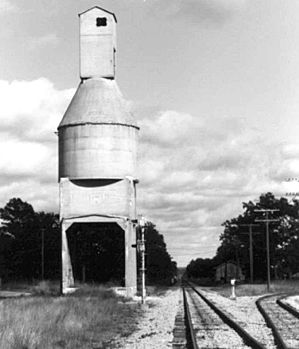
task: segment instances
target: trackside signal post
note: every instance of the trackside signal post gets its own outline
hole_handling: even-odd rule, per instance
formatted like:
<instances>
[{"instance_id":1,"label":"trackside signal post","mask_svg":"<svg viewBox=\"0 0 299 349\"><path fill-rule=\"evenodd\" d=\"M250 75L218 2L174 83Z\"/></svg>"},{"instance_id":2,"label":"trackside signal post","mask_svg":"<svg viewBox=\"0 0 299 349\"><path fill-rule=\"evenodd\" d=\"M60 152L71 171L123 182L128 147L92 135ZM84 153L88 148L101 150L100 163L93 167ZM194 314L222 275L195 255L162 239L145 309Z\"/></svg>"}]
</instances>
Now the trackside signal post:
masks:
<instances>
[{"instance_id":1,"label":"trackside signal post","mask_svg":"<svg viewBox=\"0 0 299 349\"><path fill-rule=\"evenodd\" d=\"M141 240L140 238L137 242L137 248L138 250L141 254L141 270L140 268L141 273L141 277L142 281L141 286L141 300L143 305L145 302L146 295L145 280L145 270L146 272L145 265L145 242L144 235L146 227L146 221L144 217L141 217L140 222L139 220L139 225L141 229Z\"/></svg>"}]
</instances>

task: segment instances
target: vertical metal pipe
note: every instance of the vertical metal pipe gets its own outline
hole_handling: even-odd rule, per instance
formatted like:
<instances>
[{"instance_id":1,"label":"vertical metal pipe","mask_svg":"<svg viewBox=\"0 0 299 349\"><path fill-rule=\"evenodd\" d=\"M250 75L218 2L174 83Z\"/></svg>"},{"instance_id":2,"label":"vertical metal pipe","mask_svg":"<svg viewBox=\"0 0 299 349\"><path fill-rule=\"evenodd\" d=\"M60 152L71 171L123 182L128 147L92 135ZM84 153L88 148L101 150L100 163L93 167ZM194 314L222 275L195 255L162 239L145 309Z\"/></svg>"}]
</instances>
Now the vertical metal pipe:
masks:
<instances>
[{"instance_id":1,"label":"vertical metal pipe","mask_svg":"<svg viewBox=\"0 0 299 349\"><path fill-rule=\"evenodd\" d=\"M253 246L252 235L252 225L249 225L249 243L250 247L249 245L250 251L250 282L252 285L253 281L253 248L252 244Z\"/></svg>"}]
</instances>

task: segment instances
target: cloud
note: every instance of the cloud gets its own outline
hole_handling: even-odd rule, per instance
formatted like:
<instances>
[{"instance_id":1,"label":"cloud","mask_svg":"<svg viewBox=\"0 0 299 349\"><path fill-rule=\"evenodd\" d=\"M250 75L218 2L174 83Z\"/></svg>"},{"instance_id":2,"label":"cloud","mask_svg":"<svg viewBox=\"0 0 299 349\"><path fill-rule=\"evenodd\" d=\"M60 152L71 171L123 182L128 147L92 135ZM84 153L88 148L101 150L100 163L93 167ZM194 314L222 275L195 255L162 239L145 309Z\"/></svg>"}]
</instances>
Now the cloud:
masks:
<instances>
[{"instance_id":1,"label":"cloud","mask_svg":"<svg viewBox=\"0 0 299 349\"><path fill-rule=\"evenodd\" d=\"M70 100L75 90L73 89L57 91L49 80L42 78L32 81L14 81L10 82L4 81L0 81L0 94L2 98L0 113L2 140L5 138L7 142L12 137L22 141L39 142L52 142L56 139L54 133L56 129L63 112L67 106L66 101Z\"/></svg>"},{"instance_id":2,"label":"cloud","mask_svg":"<svg viewBox=\"0 0 299 349\"><path fill-rule=\"evenodd\" d=\"M0 117L1 126L0 135L0 189L1 205L4 205L12 197L19 197L30 202L37 209L49 209L57 211L58 206L57 185L57 137L54 133L63 114L74 92L74 89L57 90L51 82L43 77L33 81L0 81L0 92L1 96Z\"/></svg>"},{"instance_id":3,"label":"cloud","mask_svg":"<svg viewBox=\"0 0 299 349\"><path fill-rule=\"evenodd\" d=\"M156 14L160 15L162 14L168 17L195 23L205 23L209 22L216 23L222 23L231 18L235 14L245 9L248 3L248 0L162 0L164 1L157 0L152 3L152 9L154 9Z\"/></svg>"},{"instance_id":4,"label":"cloud","mask_svg":"<svg viewBox=\"0 0 299 349\"><path fill-rule=\"evenodd\" d=\"M40 168L42 173L46 175L47 171L43 171L47 168L49 158L51 158L51 149L43 144L10 139L7 140L3 139L0 142L0 159L1 157L0 169L1 177L5 176L9 177L14 176L20 176L20 178L27 177L35 177L37 168Z\"/></svg>"},{"instance_id":5,"label":"cloud","mask_svg":"<svg viewBox=\"0 0 299 349\"><path fill-rule=\"evenodd\" d=\"M14 11L18 8L17 7L12 1L6 0L0 0L0 15L8 12Z\"/></svg>"},{"instance_id":6,"label":"cloud","mask_svg":"<svg viewBox=\"0 0 299 349\"><path fill-rule=\"evenodd\" d=\"M284 179L290 177L299 177L298 144L290 143L279 144L275 138L265 142L257 129L253 131L249 119L245 122L242 118L204 115L193 115L172 110L158 110L154 108L145 110L138 122L140 126L139 161L138 211L154 222L165 238L169 251L180 265L186 265L192 258L213 256L219 244L219 236L223 229L220 224L242 212L242 202L258 198L260 194L270 191L277 195L283 195L287 189ZM58 211L57 159L57 138L54 133L75 91L74 89L59 90L47 79L41 78L33 81L0 81L0 93L2 97L0 107L0 120L1 124L0 139L0 205L4 205L10 198L18 196L29 202L37 209Z\"/></svg>"},{"instance_id":7,"label":"cloud","mask_svg":"<svg viewBox=\"0 0 299 349\"><path fill-rule=\"evenodd\" d=\"M164 234L170 252L173 251L175 259L182 265L187 264L191 255L197 257L213 256L219 244L219 235L223 230L221 224L227 219L234 217L242 212L242 202L258 198L260 194L270 191L277 195L285 195L285 189L282 184L280 171L283 167L286 172L293 173L299 170L297 155L299 147L295 144L280 144L274 138L265 142L259 131L252 128L249 121L241 118L220 116L214 117L188 114L170 110L146 113L139 123L141 127L140 136L140 181L138 194L141 212L158 225L158 229ZM201 241L196 245L191 245L190 241Z\"/></svg>"},{"instance_id":8,"label":"cloud","mask_svg":"<svg viewBox=\"0 0 299 349\"><path fill-rule=\"evenodd\" d=\"M195 119L190 115L185 113L181 113L174 111L160 112L152 118L141 120L142 124L141 135L143 138L143 142L159 142L161 146L166 146L168 145L172 147L176 145L180 145L182 141L190 143L198 136L198 131L202 129L203 121L199 117ZM191 123L193 123L192 129L189 128ZM186 134L188 134L188 139L186 139Z\"/></svg>"}]
</instances>

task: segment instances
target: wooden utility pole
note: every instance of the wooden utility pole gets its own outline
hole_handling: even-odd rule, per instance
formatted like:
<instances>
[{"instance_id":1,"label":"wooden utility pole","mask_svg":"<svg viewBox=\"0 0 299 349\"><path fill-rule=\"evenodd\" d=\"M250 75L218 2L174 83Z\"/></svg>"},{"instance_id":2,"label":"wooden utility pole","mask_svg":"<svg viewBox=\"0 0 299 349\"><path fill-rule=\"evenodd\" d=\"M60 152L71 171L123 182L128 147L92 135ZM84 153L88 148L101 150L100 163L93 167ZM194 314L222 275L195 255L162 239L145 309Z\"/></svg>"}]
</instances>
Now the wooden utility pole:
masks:
<instances>
[{"instance_id":1,"label":"wooden utility pole","mask_svg":"<svg viewBox=\"0 0 299 349\"><path fill-rule=\"evenodd\" d=\"M41 231L41 279L44 280L44 258L45 260L44 255L44 240L45 228L42 228Z\"/></svg>"},{"instance_id":2,"label":"wooden utility pole","mask_svg":"<svg viewBox=\"0 0 299 349\"><path fill-rule=\"evenodd\" d=\"M255 222L265 222L266 224L266 239L267 259L267 290L269 293L270 289L270 253L269 234L269 223L272 222L276 222L280 220L278 219L269 219L269 212L275 212L280 210L278 209L258 209L253 211L257 212L261 212L265 213L266 217L265 219L256 219Z\"/></svg>"},{"instance_id":3,"label":"wooden utility pole","mask_svg":"<svg viewBox=\"0 0 299 349\"><path fill-rule=\"evenodd\" d=\"M259 226L259 224L255 224L252 223L248 224L242 224L238 226L244 226L249 227L249 246L250 264L250 282L252 285L253 281L253 244L252 233L253 235L252 228L254 226Z\"/></svg>"}]
</instances>

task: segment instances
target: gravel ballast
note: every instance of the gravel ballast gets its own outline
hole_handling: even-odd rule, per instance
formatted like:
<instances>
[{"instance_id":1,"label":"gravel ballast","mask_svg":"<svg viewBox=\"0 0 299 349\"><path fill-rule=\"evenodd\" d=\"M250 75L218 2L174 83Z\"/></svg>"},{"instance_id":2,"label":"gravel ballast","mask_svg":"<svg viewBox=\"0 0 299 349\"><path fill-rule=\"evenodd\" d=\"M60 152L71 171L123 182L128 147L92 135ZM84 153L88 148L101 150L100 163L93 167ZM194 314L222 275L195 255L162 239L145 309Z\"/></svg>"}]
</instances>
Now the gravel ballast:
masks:
<instances>
[{"instance_id":1,"label":"gravel ballast","mask_svg":"<svg viewBox=\"0 0 299 349\"><path fill-rule=\"evenodd\" d=\"M146 349L157 348L161 349L166 348L172 348L173 332L176 314L177 314L181 292L179 288L177 288L166 291L166 293L158 297L147 297L146 302L142 309L143 314L138 323L138 330L136 331L126 338L122 337L117 339L114 343L115 347L127 349Z\"/></svg>"},{"instance_id":2,"label":"gravel ballast","mask_svg":"<svg viewBox=\"0 0 299 349\"><path fill-rule=\"evenodd\" d=\"M292 296L285 299L284 298L284 302L288 304L292 307L299 312L299 297L297 294L296 296Z\"/></svg>"},{"instance_id":3,"label":"gravel ballast","mask_svg":"<svg viewBox=\"0 0 299 349\"><path fill-rule=\"evenodd\" d=\"M235 300L224 297L220 295L215 292L210 292L205 291L201 288L198 290L203 293L206 297L217 305L220 309L224 311L245 330L253 337L258 341L264 345L268 349L275 349L276 347L273 340L272 332L267 326L262 316L258 310L255 303L259 297L255 296L247 297L248 296L239 297Z\"/></svg>"},{"instance_id":4,"label":"gravel ballast","mask_svg":"<svg viewBox=\"0 0 299 349\"><path fill-rule=\"evenodd\" d=\"M204 300L200 297L193 290L189 289L187 292L187 297L192 320L193 327L196 333L197 343L200 349L201 348L242 349L251 348L244 343L242 338L216 314Z\"/></svg>"}]
</instances>

